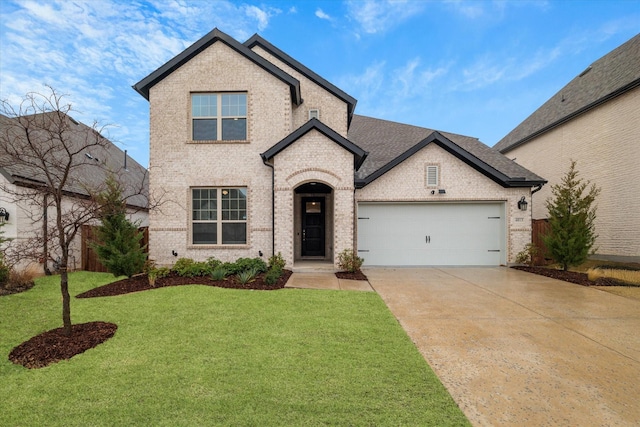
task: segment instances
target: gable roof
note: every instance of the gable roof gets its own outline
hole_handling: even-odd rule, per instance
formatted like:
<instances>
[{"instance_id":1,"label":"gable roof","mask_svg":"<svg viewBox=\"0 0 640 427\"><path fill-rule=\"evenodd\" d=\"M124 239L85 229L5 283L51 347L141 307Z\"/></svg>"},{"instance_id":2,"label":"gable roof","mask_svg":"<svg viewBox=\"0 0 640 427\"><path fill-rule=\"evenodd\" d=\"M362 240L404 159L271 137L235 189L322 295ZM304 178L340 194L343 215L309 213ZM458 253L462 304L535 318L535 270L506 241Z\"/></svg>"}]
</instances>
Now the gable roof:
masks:
<instances>
[{"instance_id":1,"label":"gable roof","mask_svg":"<svg viewBox=\"0 0 640 427\"><path fill-rule=\"evenodd\" d=\"M279 142L263 153L260 154L264 162L272 158L306 134L312 130L316 130L354 155L354 166L357 171L360 167L367 157L368 153L358 146L345 138L315 118L313 118Z\"/></svg>"},{"instance_id":2,"label":"gable roof","mask_svg":"<svg viewBox=\"0 0 640 427\"><path fill-rule=\"evenodd\" d=\"M348 123L350 123L356 106L357 100L313 71L302 64L263 38L257 34L255 34L243 44L251 50L257 45L300 73L336 97L347 103Z\"/></svg>"},{"instance_id":3,"label":"gable roof","mask_svg":"<svg viewBox=\"0 0 640 427\"><path fill-rule=\"evenodd\" d=\"M504 153L572 119L577 116L629 91L640 86L640 33L625 43L593 63L496 144L493 148Z\"/></svg>"},{"instance_id":4,"label":"gable roof","mask_svg":"<svg viewBox=\"0 0 640 427\"><path fill-rule=\"evenodd\" d=\"M354 115L347 139L370 152L365 162L356 174L356 188L362 188L398 165L429 144L434 143L486 176L504 187L530 187L547 183L544 179L535 174L482 143L476 138L378 119L364 116Z\"/></svg>"},{"instance_id":5,"label":"gable roof","mask_svg":"<svg viewBox=\"0 0 640 427\"><path fill-rule=\"evenodd\" d=\"M95 138L96 130L77 121L63 113L65 124L69 130L66 134L69 147L79 152L75 166L71 169L69 178L64 190L68 195L78 197L86 197L90 195L86 188L97 188L105 182L110 173L116 174L123 185L123 196L127 197L127 205L144 209L148 208L148 177L147 170L107 139L98 134L102 141L102 145L85 148L87 138ZM25 187L37 187L42 185L47 181L43 171L30 165L29 162L21 163L16 163L11 159L2 155L4 150L0 148L0 173L12 184ZM12 118L0 114L0 132L11 134L11 126L16 126L18 120L26 118L30 120L52 120L51 116L57 114L57 112L46 113ZM7 143L10 138L0 138L0 143ZM37 143L38 133L34 132L31 136L36 138ZM43 128L47 124L39 124L36 128ZM101 165L98 169L95 164Z\"/></svg>"},{"instance_id":6,"label":"gable roof","mask_svg":"<svg viewBox=\"0 0 640 427\"><path fill-rule=\"evenodd\" d=\"M217 42L221 42L262 68L280 80L289 85L293 102L297 105L302 103L299 81L231 37L216 28L194 43L185 50L141 80L132 87L148 101L150 88L162 80L208 47Z\"/></svg>"}]
</instances>

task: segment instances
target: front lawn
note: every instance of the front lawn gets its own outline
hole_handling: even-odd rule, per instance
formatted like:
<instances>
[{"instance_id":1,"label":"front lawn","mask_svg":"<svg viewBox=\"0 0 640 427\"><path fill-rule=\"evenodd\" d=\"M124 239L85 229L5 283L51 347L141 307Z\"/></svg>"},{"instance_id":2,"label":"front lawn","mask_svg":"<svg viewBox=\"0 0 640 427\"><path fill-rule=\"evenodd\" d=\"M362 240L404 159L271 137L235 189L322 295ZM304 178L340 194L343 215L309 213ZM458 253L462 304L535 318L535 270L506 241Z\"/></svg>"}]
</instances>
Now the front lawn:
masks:
<instances>
[{"instance_id":1,"label":"front lawn","mask_svg":"<svg viewBox=\"0 0 640 427\"><path fill-rule=\"evenodd\" d=\"M303 290L254 291L198 286L171 287L106 298L72 299L72 322L106 321L119 325L115 337L75 358L32 371L7 360L10 349L37 334L61 326L59 276L38 279L35 287L27 292L0 297L0 400L0 426L37 425L232 425L279 426L302 425L469 425L466 419L377 294L365 292ZM109 274L79 272L69 276L72 296L114 280Z\"/></svg>"}]
</instances>

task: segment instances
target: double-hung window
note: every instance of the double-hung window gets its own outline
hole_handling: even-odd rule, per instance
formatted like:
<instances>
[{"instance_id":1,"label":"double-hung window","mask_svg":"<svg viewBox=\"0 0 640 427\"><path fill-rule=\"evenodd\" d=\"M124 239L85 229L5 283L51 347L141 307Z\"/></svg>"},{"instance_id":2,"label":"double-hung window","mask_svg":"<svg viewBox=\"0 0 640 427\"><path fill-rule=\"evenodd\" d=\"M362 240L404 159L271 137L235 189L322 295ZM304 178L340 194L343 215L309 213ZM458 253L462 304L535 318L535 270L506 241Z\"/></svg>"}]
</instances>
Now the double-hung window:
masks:
<instances>
[{"instance_id":1,"label":"double-hung window","mask_svg":"<svg viewBox=\"0 0 640 427\"><path fill-rule=\"evenodd\" d=\"M192 224L192 245L227 245L246 244L247 216L247 187L237 188L191 188Z\"/></svg>"},{"instance_id":2,"label":"double-hung window","mask_svg":"<svg viewBox=\"0 0 640 427\"><path fill-rule=\"evenodd\" d=\"M191 93L192 121L192 140L197 141L221 141L238 140L243 141L247 139L247 93Z\"/></svg>"}]
</instances>

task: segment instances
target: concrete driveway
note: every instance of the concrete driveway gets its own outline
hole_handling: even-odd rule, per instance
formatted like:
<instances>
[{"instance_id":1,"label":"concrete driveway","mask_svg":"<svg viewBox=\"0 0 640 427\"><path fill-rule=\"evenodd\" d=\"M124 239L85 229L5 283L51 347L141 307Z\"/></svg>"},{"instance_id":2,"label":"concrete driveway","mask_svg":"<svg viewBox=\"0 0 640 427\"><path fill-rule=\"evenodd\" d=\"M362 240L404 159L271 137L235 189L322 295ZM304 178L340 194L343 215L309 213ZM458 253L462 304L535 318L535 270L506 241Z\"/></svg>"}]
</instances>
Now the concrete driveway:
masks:
<instances>
[{"instance_id":1,"label":"concrete driveway","mask_svg":"<svg viewBox=\"0 0 640 427\"><path fill-rule=\"evenodd\" d=\"M366 269L370 284L379 293L468 418L476 426L522 425L535 426L640 426L640 302L595 289L567 283L507 268L430 268L426 269Z\"/></svg>"}]
</instances>

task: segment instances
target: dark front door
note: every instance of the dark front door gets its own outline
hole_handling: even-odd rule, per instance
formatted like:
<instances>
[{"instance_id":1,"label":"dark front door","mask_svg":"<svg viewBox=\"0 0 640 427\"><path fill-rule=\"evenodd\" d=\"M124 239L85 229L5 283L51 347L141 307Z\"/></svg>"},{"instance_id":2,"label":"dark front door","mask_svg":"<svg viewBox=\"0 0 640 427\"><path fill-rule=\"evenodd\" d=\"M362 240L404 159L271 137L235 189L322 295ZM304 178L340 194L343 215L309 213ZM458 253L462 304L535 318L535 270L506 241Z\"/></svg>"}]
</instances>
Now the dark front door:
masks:
<instances>
[{"instance_id":1,"label":"dark front door","mask_svg":"<svg viewBox=\"0 0 640 427\"><path fill-rule=\"evenodd\" d=\"M324 198L316 197L302 197L302 235L301 256L312 256L325 257L325 221Z\"/></svg>"}]
</instances>

